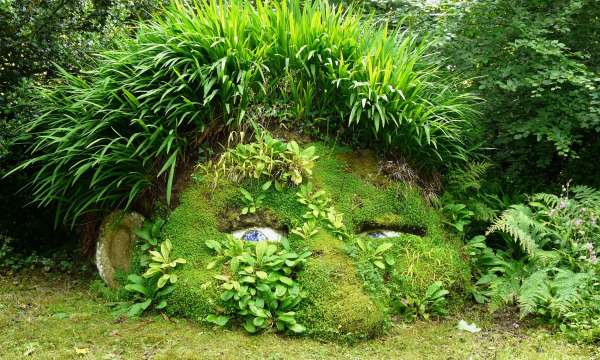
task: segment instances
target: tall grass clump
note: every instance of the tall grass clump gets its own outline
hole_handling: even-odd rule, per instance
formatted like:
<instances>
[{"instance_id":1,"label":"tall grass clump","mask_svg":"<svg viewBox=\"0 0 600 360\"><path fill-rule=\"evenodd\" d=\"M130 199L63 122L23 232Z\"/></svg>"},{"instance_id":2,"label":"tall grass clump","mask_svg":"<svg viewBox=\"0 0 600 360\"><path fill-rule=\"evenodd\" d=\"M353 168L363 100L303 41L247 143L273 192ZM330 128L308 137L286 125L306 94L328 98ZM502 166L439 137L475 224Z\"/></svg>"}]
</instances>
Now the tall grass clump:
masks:
<instances>
[{"instance_id":1,"label":"tall grass clump","mask_svg":"<svg viewBox=\"0 0 600 360\"><path fill-rule=\"evenodd\" d=\"M428 55L428 47L409 34L389 31L368 20L364 21L353 10L345 11L320 1L292 2L232 1L227 2L201 1L186 5L176 0L161 17L141 25L137 35L113 50L100 53L95 64L79 75L63 74L59 84L38 90L36 105L39 115L29 128L30 158L16 169L35 168L38 172L30 185L38 205L59 204L58 219L74 222L83 214L94 209L128 207L154 184L166 184L166 202L170 200L176 169L190 151L217 131L230 130L245 123L255 106L285 105L287 115L280 118L288 127L316 129L325 132L333 128L342 139L380 145L388 150L399 151L433 166L467 157L466 135L473 125L472 97L459 91L456 81L442 77Z\"/></svg>"}]
</instances>

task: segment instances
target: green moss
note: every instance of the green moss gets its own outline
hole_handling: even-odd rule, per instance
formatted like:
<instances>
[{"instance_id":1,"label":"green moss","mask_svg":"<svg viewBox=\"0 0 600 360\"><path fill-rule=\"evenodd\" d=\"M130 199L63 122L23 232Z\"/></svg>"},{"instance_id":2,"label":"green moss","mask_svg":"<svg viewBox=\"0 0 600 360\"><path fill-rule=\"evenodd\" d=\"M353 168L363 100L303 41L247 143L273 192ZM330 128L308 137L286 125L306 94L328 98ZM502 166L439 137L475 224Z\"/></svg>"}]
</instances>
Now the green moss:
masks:
<instances>
[{"instance_id":1,"label":"green moss","mask_svg":"<svg viewBox=\"0 0 600 360\"><path fill-rule=\"evenodd\" d=\"M296 278L309 295L299 306L297 320L307 327L307 335L334 340L352 340L373 337L383 333L389 320L389 313L395 311L394 301L406 295L420 295L433 281L441 280L448 288L459 289L468 267L460 257L459 244L445 235L440 218L436 211L426 204L417 189L384 179L377 172L377 159L371 154L365 154L364 161L343 149L327 147L317 142L317 153L320 157L315 166L313 180L315 186L328 192L336 209L344 215L344 221L350 231L357 233L369 228L384 228L393 229L406 233L397 238L380 240L393 242L395 246L390 250L397 262L387 274L349 256L348 249L353 250L352 242L346 243L323 231L307 242L297 236L289 236L290 243L296 250L309 249L314 254ZM221 311L220 291L212 277L221 270L205 270L212 256L204 243L208 240L223 239L233 227L244 226L258 218L261 226L268 226L288 231L304 222L305 207L296 201L297 187L290 186L279 192L273 189L263 192L259 181L246 181L240 184L224 182L214 189L209 178L192 184L181 196L180 206L169 215L164 234L173 244L175 257L187 258L188 263L175 270L180 277L168 305L169 313L201 322L208 314ZM237 216L242 205L239 187L243 187L254 195L264 194L263 208L254 215L244 218Z\"/></svg>"},{"instance_id":2,"label":"green moss","mask_svg":"<svg viewBox=\"0 0 600 360\"><path fill-rule=\"evenodd\" d=\"M387 240L395 245L389 250L394 256L396 262L390 273L390 287L393 291L392 297L413 296L423 296L428 286L437 281L441 281L446 289L461 290L465 280L468 280L469 268L460 255L457 244L448 242L440 244L430 237L421 237L409 234ZM375 244L382 243L387 239L375 239Z\"/></svg>"},{"instance_id":3,"label":"green moss","mask_svg":"<svg viewBox=\"0 0 600 360\"><path fill-rule=\"evenodd\" d=\"M219 273L215 270L206 270L205 267L200 266L189 267L178 272L180 280L175 284L173 292L170 297L167 308L167 312L172 315L179 315L196 321L203 322L208 315L217 311L221 308L220 292L217 288L213 276Z\"/></svg>"},{"instance_id":4,"label":"green moss","mask_svg":"<svg viewBox=\"0 0 600 360\"><path fill-rule=\"evenodd\" d=\"M299 281L308 293L308 299L298 313L299 321L303 322L307 328L309 334L317 335L322 338L352 340L359 338L369 338L382 333L385 325L386 316L382 306L371 299L364 290L351 259L346 255L343 242L325 233L321 232L307 243L314 255L308 263L305 269L299 276Z\"/></svg>"}]
</instances>

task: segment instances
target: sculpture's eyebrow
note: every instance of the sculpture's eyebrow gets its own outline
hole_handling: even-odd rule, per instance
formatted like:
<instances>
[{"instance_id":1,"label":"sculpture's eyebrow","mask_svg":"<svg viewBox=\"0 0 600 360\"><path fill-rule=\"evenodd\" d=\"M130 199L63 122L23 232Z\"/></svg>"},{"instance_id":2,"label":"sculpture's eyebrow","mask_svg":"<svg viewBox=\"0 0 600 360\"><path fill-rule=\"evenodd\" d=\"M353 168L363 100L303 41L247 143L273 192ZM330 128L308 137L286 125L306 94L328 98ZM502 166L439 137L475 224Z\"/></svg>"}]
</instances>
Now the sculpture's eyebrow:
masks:
<instances>
[{"instance_id":1,"label":"sculpture's eyebrow","mask_svg":"<svg viewBox=\"0 0 600 360\"><path fill-rule=\"evenodd\" d=\"M268 209L262 209L253 214L249 214L240 216L238 208L230 208L218 214L217 223L217 227L220 232L227 233L231 233L238 230L251 228L254 227L268 227L281 232L287 233L288 228L287 224L271 211Z\"/></svg>"}]
</instances>

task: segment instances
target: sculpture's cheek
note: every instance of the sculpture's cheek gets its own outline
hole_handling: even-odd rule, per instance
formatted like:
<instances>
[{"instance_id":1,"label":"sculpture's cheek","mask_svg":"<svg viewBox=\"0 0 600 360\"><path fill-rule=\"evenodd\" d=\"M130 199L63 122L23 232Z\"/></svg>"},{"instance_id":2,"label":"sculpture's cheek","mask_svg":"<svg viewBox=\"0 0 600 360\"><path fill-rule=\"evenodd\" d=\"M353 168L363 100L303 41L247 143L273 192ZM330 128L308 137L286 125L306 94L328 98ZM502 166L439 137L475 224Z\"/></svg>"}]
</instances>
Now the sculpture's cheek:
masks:
<instances>
[{"instance_id":1,"label":"sculpture's cheek","mask_svg":"<svg viewBox=\"0 0 600 360\"><path fill-rule=\"evenodd\" d=\"M131 261L133 256L133 251L137 238L134 232L141 227L144 220L143 216L136 213L124 213L120 211L115 211L105 218L100 228L100 233L97 244L95 260L100 275L107 285L114 288L119 286L116 279L117 272L122 271L126 273L130 270Z\"/></svg>"}]
</instances>

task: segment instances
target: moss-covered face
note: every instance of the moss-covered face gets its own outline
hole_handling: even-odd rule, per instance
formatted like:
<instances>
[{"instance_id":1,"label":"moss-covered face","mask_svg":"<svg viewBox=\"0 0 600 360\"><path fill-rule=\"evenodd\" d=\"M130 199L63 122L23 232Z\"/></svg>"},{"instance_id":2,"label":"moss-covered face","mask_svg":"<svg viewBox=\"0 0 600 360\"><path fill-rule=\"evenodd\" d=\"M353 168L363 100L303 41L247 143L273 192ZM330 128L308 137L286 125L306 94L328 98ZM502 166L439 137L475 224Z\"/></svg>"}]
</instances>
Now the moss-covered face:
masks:
<instances>
[{"instance_id":1,"label":"moss-covered face","mask_svg":"<svg viewBox=\"0 0 600 360\"><path fill-rule=\"evenodd\" d=\"M261 189L261 183L253 181L238 183L220 182L217 187L206 177L193 183L181 196L180 205L170 216L165 226L165 237L173 243L173 256L185 258L188 263L174 271L180 277L166 307L171 314L202 321L210 314L218 313L224 309L220 295L224 291L214 277L224 271L221 267L206 269L214 256L206 244L207 240L222 241L229 233L252 240L265 236L272 240L273 234L284 234L292 249L299 251L309 250L312 254L303 268L293 276L308 295L296 308L296 320L306 327L306 334L333 339L351 339L371 337L383 332L390 314L398 311L401 299L408 297L421 297L429 285L440 280L446 288L451 289L461 285L468 268L459 256L458 244L445 236L438 214L425 204L418 191L401 183L391 181L377 174L376 159L372 154L331 148L316 144L318 157L310 181L316 188L326 192L337 212L342 214L349 237L339 237L326 227L321 227L318 233L306 240L290 231L304 224L307 206L298 202L296 186L288 186L277 192L273 187L266 191ZM394 244L386 253L396 261L383 271L365 257L355 243L362 236L363 240L375 246L388 242ZM264 194L262 205L253 213L241 215L244 204L239 187L245 188L255 199ZM257 227L262 233L240 231Z\"/></svg>"}]
</instances>

